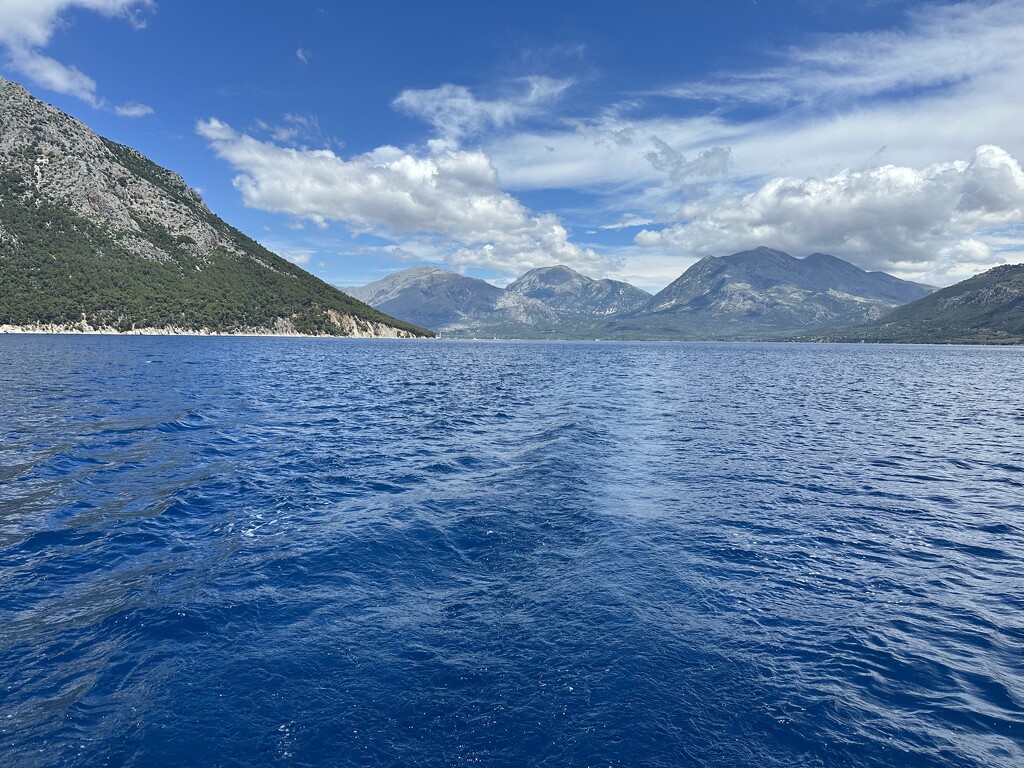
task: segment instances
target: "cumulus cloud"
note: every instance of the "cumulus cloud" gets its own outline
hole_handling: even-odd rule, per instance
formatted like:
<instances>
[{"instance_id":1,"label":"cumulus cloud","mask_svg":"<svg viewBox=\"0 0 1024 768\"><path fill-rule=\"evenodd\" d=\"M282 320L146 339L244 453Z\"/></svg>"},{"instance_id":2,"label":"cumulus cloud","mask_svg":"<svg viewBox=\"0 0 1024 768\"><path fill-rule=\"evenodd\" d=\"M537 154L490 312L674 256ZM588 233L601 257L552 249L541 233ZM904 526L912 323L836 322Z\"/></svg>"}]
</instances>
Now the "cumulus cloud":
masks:
<instances>
[{"instance_id":1,"label":"cumulus cloud","mask_svg":"<svg viewBox=\"0 0 1024 768\"><path fill-rule=\"evenodd\" d=\"M556 215L535 215L498 186L497 175L487 155L479 151L459 151L436 143L421 157L389 145L346 159L327 149L314 150L285 147L241 133L215 118L198 122L196 131L206 139L218 156L232 165L239 173L233 181L248 207L284 213L321 226L341 221L354 231L391 237L412 235L448 252L447 261L456 266L479 265L514 274L538 266L563 263L591 274L609 268L610 261L572 243Z\"/></svg>"},{"instance_id":2,"label":"cumulus cloud","mask_svg":"<svg viewBox=\"0 0 1024 768\"><path fill-rule=\"evenodd\" d=\"M405 89L392 103L396 109L423 119L432 124L439 137L456 144L463 138L491 128L501 129L533 115L559 100L572 84L573 80L561 80L540 76L532 76L515 81L519 89L504 98L492 100L477 99L467 87L450 84L427 90Z\"/></svg>"},{"instance_id":3,"label":"cumulus cloud","mask_svg":"<svg viewBox=\"0 0 1024 768\"><path fill-rule=\"evenodd\" d=\"M790 227L775 223L753 233L745 229L765 211L743 209L747 196L758 206L780 178L804 185L859 174L866 180L885 165L921 173L946 165L949 158L969 158L978 145L996 145L1022 158L1018 87L1024 75L1024 0L980 3L934 4L909 12L899 29L814 37L801 46L767 54L768 64L657 93L714 100L717 109L696 115L692 104L650 99L651 93L584 117L543 128L495 136L483 144L508 191L569 188L586 191L593 201L581 223L592 229L618 229L644 222L643 247L627 256L630 269L670 254L682 265L688 254L724 253L752 245L771 244L798 254L828 248L869 268L883 268L912 279L944 284L1007 260L1019 260L1024 249L1024 229L1010 206L992 224L976 213L946 207L928 212L907 211L906 188L895 186L891 212L925 216L925 223L909 220L901 237L898 222L881 217L875 233L863 207L853 221L831 221L814 194L803 200L820 219L794 212ZM880 187L877 202L883 211L889 203ZM975 161L971 173L980 174L987 163ZM602 248L621 262L621 250ZM999 188L979 181L981 190Z\"/></svg>"},{"instance_id":4,"label":"cumulus cloud","mask_svg":"<svg viewBox=\"0 0 1024 768\"><path fill-rule=\"evenodd\" d=\"M96 93L97 86L94 80L73 66L57 61L41 52L49 43L65 12L73 8L91 10L107 16L124 18L137 28L144 26L142 13L153 6L152 0L6 0L0 4L0 45L5 49L7 65L43 88L77 97L96 107L105 106Z\"/></svg>"},{"instance_id":5,"label":"cumulus cloud","mask_svg":"<svg viewBox=\"0 0 1024 768\"><path fill-rule=\"evenodd\" d=\"M644 230L635 237L637 245L671 250L691 256L718 255L766 244L799 254L818 249L849 259L863 267L945 284L1005 261L1007 257L986 243L986 232L999 228L1005 234L1018 226L1017 252L1024 250L1024 170L1010 154L997 146L979 146L971 160L933 164L920 170L890 165L859 171L847 170L827 178L775 178L746 196L716 201L701 201L684 206L679 223L661 230Z\"/></svg>"}]
</instances>

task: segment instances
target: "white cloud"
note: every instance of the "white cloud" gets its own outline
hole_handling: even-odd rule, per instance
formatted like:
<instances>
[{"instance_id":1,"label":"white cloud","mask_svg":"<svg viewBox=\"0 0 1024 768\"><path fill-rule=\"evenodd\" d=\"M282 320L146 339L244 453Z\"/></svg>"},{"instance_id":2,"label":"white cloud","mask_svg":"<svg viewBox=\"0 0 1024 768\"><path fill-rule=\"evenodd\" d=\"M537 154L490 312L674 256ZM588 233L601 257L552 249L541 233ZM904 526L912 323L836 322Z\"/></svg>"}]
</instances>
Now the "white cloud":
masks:
<instances>
[{"instance_id":1,"label":"white cloud","mask_svg":"<svg viewBox=\"0 0 1024 768\"><path fill-rule=\"evenodd\" d=\"M539 76L518 79L519 90L501 99L485 100L476 98L467 87L445 84L435 89L403 91L392 103L395 108L431 123L439 136L455 145L462 139L487 129L507 127L527 117L533 116L560 99L567 89L573 84L573 80L560 80Z\"/></svg>"},{"instance_id":2,"label":"white cloud","mask_svg":"<svg viewBox=\"0 0 1024 768\"><path fill-rule=\"evenodd\" d=\"M426 155L418 156L386 145L346 160L328 149L313 150L284 147L240 133L218 119L200 121L196 128L218 155L240 172L233 182L249 207L288 214L324 227L330 222L343 222L355 232L372 233L393 239L398 235L411 235L446 253L446 262L456 266L477 265L515 274L537 266L563 263L589 273L601 272L611 266L610 261L572 243L558 218L551 214L534 215L510 195L501 190L489 158L481 151L458 151L434 142Z\"/></svg>"},{"instance_id":3,"label":"white cloud","mask_svg":"<svg viewBox=\"0 0 1024 768\"><path fill-rule=\"evenodd\" d=\"M1024 0L911 7L899 29L816 36L803 45L768 55L761 68L679 85L608 106L595 114L560 118L554 110L574 81L535 77L511 82L507 91L485 97L458 84L401 92L392 106L432 125L434 138L422 151L384 147L345 159L333 152L284 144L328 145L311 127L288 121L242 134L212 119L198 126L218 153L238 170L236 183L247 205L292 214L296 224L343 222L354 231L383 235L411 258L459 267L481 266L509 273L562 261L592 274L628 275L650 289L676 276L697 256L766 244L799 254L825 249L863 265L934 283L948 282L1024 252L1024 212L1016 201L1024 142L1020 130L1018 84L1024 77ZM562 214L581 228L598 232L645 226L635 245L599 246L611 259L571 240L558 216L529 212L512 194L537 189L572 189L587 196L587 204ZM715 101L715 111L698 115L690 97ZM458 151L472 139L478 152Z\"/></svg>"},{"instance_id":4,"label":"white cloud","mask_svg":"<svg viewBox=\"0 0 1024 768\"><path fill-rule=\"evenodd\" d=\"M94 11L110 17L123 17L137 28L144 26L141 13L153 6L152 0L4 0L0 5L0 45L5 49L7 65L29 78L33 83L47 89L74 96L98 107L103 105L96 92L97 87L94 80L73 66L62 63L40 52L49 42L64 13L73 7Z\"/></svg>"},{"instance_id":5,"label":"white cloud","mask_svg":"<svg viewBox=\"0 0 1024 768\"><path fill-rule=\"evenodd\" d=\"M150 115L154 112L153 108L148 105L130 102L114 108L115 113L120 116L129 117L141 117Z\"/></svg>"},{"instance_id":6,"label":"white cloud","mask_svg":"<svg viewBox=\"0 0 1024 768\"><path fill-rule=\"evenodd\" d=\"M990 77L1012 75L1021 60L1021 37L1024 32L1024 5L1018 0L994 2L933 5L909 10L906 29L819 36L816 42L806 47L791 47L781 52L779 66L746 73L726 73L709 81L684 83L659 91L664 95L729 103L744 102L776 106L839 99L847 103L851 99L897 93L907 94L920 89L945 87Z\"/></svg>"},{"instance_id":7,"label":"white cloud","mask_svg":"<svg viewBox=\"0 0 1024 768\"><path fill-rule=\"evenodd\" d=\"M273 124L261 119L255 120L252 129L255 133L266 135L275 142L294 146L300 143L319 143L340 146L342 142L337 142L326 136L315 116L291 113L287 113L282 116L280 123Z\"/></svg>"},{"instance_id":8,"label":"white cloud","mask_svg":"<svg viewBox=\"0 0 1024 768\"><path fill-rule=\"evenodd\" d=\"M657 223L649 218L637 216L632 214L624 214L617 223L599 225L599 230L618 230L651 225Z\"/></svg>"},{"instance_id":9,"label":"white cloud","mask_svg":"<svg viewBox=\"0 0 1024 768\"><path fill-rule=\"evenodd\" d=\"M804 182L860 174L866 179L883 166L926 170L955 158L970 157L977 146L997 145L1013 157L1024 158L1019 109L1019 84L1024 78L1024 0L934 5L910 11L901 29L814 37L807 45L783 50L768 67L680 85L659 94L714 99L716 110L697 115L691 103L643 98L610 106L596 115L564 121L562 127L497 136L482 143L509 191L569 188L586 191L595 201L585 222L590 228L619 228L642 220L654 234L664 227L698 247L720 254L735 246L767 244L805 253L828 245L787 236L781 223L747 238L734 219L748 223L736 206L783 178ZM851 222L862 241L833 246L837 253L911 277L945 283L1005 260L1021 258L1024 216L1008 208L997 225L965 213L934 212L935 220L920 224L908 220L906 237L899 238L895 222L868 237L867 221ZM841 233L840 223L811 222L794 203L792 231L838 243ZM878 191L878 204L905 211L904 190ZM679 250L681 242L646 234L643 241ZM757 103L753 119L749 110L729 109ZM716 245L717 227L725 229L724 241ZM986 162L974 160L973 174ZM654 109L681 112L679 118Z\"/></svg>"},{"instance_id":10,"label":"white cloud","mask_svg":"<svg viewBox=\"0 0 1024 768\"><path fill-rule=\"evenodd\" d=\"M638 245L672 250L690 256L719 255L766 244L798 254L819 250L849 259L865 269L877 269L938 284L948 283L1007 260L1007 253L999 253L985 243L985 231L1024 223L1024 172L1018 162L999 146L979 146L971 160L940 163L921 169L888 165L866 170L847 170L827 178L775 178L748 195L724 200L694 202L681 209L682 222L661 230L644 230L634 238ZM1017 257L1024 256L1024 226L1017 232Z\"/></svg>"},{"instance_id":11,"label":"white cloud","mask_svg":"<svg viewBox=\"0 0 1024 768\"><path fill-rule=\"evenodd\" d=\"M670 249L661 250L630 244L624 245L602 246L602 251L615 261L616 267L608 271L604 276L609 278L626 282L652 293L656 293L677 278L700 259L677 254Z\"/></svg>"},{"instance_id":12,"label":"white cloud","mask_svg":"<svg viewBox=\"0 0 1024 768\"><path fill-rule=\"evenodd\" d=\"M714 147L702 150L695 159L689 160L679 151L656 135L650 138L654 148L644 153L644 157L655 169L664 173L671 182L682 185L694 178L706 178L725 175L731 163L731 149L727 147Z\"/></svg>"},{"instance_id":13,"label":"white cloud","mask_svg":"<svg viewBox=\"0 0 1024 768\"><path fill-rule=\"evenodd\" d=\"M695 115L689 106L684 116L642 114L643 99L607 108L595 116L566 121L565 128L495 137L483 143L508 189L583 188L605 193L623 210L632 202L648 202L643 215L664 216L661 206L683 197L672 177L681 166L670 161L674 152L689 159L713 149L731 152L724 176L716 178L744 186L782 174L811 177L865 164L883 147L886 162L923 166L972 150L980 144L995 143L1020 156L1024 154L1019 124L1019 84L1024 78L1024 0L1006 0L996 3L937 5L911 12L905 30L816 37L808 46L784 50L780 66L720 76L710 81L683 83L660 93L713 98L727 109ZM741 118L726 108L752 102L775 108L754 119Z\"/></svg>"},{"instance_id":14,"label":"white cloud","mask_svg":"<svg viewBox=\"0 0 1024 768\"><path fill-rule=\"evenodd\" d=\"M535 189L582 188L597 192L608 190L614 195L660 186L677 191L680 185L722 176L737 169L735 143L749 132L747 126L731 125L718 115L705 115L682 119L663 117L632 118L615 110L607 110L593 118L565 121L566 128L541 132L522 132L485 142L486 149L493 158L502 180L511 189Z\"/></svg>"},{"instance_id":15,"label":"white cloud","mask_svg":"<svg viewBox=\"0 0 1024 768\"><path fill-rule=\"evenodd\" d=\"M95 106L101 106L96 96L96 82L73 66L65 65L51 58L29 49L13 47L8 50L8 64L39 86L57 92L75 96Z\"/></svg>"},{"instance_id":16,"label":"white cloud","mask_svg":"<svg viewBox=\"0 0 1024 768\"><path fill-rule=\"evenodd\" d=\"M296 56L299 61L304 64L308 64L308 63L312 56L312 52L310 50L300 47L296 51Z\"/></svg>"}]
</instances>

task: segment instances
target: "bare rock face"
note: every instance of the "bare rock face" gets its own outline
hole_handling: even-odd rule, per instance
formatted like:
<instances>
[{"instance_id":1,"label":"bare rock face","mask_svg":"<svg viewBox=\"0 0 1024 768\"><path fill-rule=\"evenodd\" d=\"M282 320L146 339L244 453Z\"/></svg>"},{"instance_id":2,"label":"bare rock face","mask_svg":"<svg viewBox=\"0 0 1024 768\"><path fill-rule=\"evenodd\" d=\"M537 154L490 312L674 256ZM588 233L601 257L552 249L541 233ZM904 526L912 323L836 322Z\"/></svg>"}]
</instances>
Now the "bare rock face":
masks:
<instances>
[{"instance_id":1,"label":"bare rock face","mask_svg":"<svg viewBox=\"0 0 1024 768\"><path fill-rule=\"evenodd\" d=\"M22 172L42 197L118 234L120 240L131 252L148 257L169 255L158 248L145 246L140 219L164 227L195 253L226 244L203 218L211 214L198 194L188 187L180 176L164 169L148 178L138 174L138 169L153 165L136 151L101 138L82 123L57 109L36 99L19 85L0 78L0 156L5 166Z\"/></svg>"},{"instance_id":2,"label":"bare rock face","mask_svg":"<svg viewBox=\"0 0 1024 768\"><path fill-rule=\"evenodd\" d=\"M353 315L342 315L331 310L330 315L332 320L343 330L345 336L360 338L414 338L415 334L408 330L369 320Z\"/></svg>"},{"instance_id":3,"label":"bare rock face","mask_svg":"<svg viewBox=\"0 0 1024 768\"><path fill-rule=\"evenodd\" d=\"M0 298L0 324L73 326L82 312L92 326L127 330L152 325L196 330L369 335L432 335L428 331L391 318L355 300L272 253L218 218L178 174L158 166L133 149L100 137L81 122L32 96L23 87L0 77L0 262L11 290ZM75 284L74 271L86 273L88 289ZM53 233L40 242L39 231ZM351 317L353 322L340 322L334 318Z\"/></svg>"},{"instance_id":4,"label":"bare rock face","mask_svg":"<svg viewBox=\"0 0 1024 768\"><path fill-rule=\"evenodd\" d=\"M468 335L492 334L498 328L529 328L559 322L559 313L539 301L504 290L481 280L439 268L423 266L401 271L363 287L347 289L352 295L387 313L414 323L436 329L447 334Z\"/></svg>"}]
</instances>

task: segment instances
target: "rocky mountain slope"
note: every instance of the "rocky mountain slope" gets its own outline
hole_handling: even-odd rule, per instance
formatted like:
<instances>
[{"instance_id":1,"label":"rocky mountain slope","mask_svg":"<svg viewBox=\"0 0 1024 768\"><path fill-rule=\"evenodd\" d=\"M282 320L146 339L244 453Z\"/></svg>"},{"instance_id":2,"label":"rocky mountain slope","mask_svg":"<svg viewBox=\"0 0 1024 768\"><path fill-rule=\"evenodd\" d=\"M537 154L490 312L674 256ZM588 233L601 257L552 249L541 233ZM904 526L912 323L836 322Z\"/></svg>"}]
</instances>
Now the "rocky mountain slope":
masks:
<instances>
[{"instance_id":1,"label":"rocky mountain slope","mask_svg":"<svg viewBox=\"0 0 1024 768\"><path fill-rule=\"evenodd\" d=\"M169 328L198 331L404 336L431 335L428 331L386 315L350 297L267 250L213 214L177 174L156 165L133 149L99 137L81 122L34 98L19 85L0 78L0 326L27 326L48 329L112 329Z\"/></svg>"},{"instance_id":2,"label":"rocky mountain slope","mask_svg":"<svg viewBox=\"0 0 1024 768\"><path fill-rule=\"evenodd\" d=\"M900 305L928 295L933 289L879 272L868 272L833 256L817 253L801 259L771 248L762 247L726 256L704 258L650 300L643 308L615 324L617 334L646 333L656 336L684 338L758 338L782 336L803 330L849 326L879 319Z\"/></svg>"},{"instance_id":3,"label":"rocky mountain slope","mask_svg":"<svg viewBox=\"0 0 1024 768\"><path fill-rule=\"evenodd\" d=\"M493 335L500 328L520 328L525 332L559 323L559 314L542 302L501 289L484 281L439 268L423 266L402 271L365 286L346 289L350 294L382 311L416 324L435 329L449 335Z\"/></svg>"},{"instance_id":4,"label":"rocky mountain slope","mask_svg":"<svg viewBox=\"0 0 1024 768\"><path fill-rule=\"evenodd\" d=\"M765 247L722 257L706 257L654 297L624 282L590 279L562 265L531 270L503 290L487 283L436 268L421 267L403 271L365 287L347 290L379 309L450 335L465 335L534 338L705 339L777 338L805 331L852 326L879 319L899 306L929 294L934 289L878 272L867 272L838 258L818 252L802 259Z\"/></svg>"},{"instance_id":5,"label":"rocky mountain slope","mask_svg":"<svg viewBox=\"0 0 1024 768\"><path fill-rule=\"evenodd\" d=\"M417 267L399 272L363 287L345 288L348 292L380 310L414 323L432 328L448 336L520 338L592 338L595 331L595 318L608 316L617 304L635 306L638 302L634 297L637 293L646 301L650 295L627 284L608 280L592 280L566 267L559 266L531 271L503 290L484 281L435 267Z\"/></svg>"},{"instance_id":6,"label":"rocky mountain slope","mask_svg":"<svg viewBox=\"0 0 1024 768\"><path fill-rule=\"evenodd\" d=\"M508 292L535 299L560 312L599 317L606 317L637 310L644 306L651 298L650 294L625 282L604 279L596 280L585 276L565 266L553 266L534 269L521 276L507 287Z\"/></svg>"},{"instance_id":7,"label":"rocky mountain slope","mask_svg":"<svg viewBox=\"0 0 1024 768\"><path fill-rule=\"evenodd\" d=\"M880 321L822 337L826 340L916 343L975 343L1024 344L1024 265L1003 265L934 293L897 309Z\"/></svg>"}]
</instances>

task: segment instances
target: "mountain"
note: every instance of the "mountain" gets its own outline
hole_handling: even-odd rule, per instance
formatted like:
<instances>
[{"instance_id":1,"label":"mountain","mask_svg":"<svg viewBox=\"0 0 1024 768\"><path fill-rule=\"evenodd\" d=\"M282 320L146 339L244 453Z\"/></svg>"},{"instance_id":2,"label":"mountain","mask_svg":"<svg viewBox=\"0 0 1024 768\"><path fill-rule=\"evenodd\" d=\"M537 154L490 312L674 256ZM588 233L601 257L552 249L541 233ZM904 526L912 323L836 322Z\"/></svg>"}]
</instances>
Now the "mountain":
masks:
<instances>
[{"instance_id":1,"label":"mountain","mask_svg":"<svg viewBox=\"0 0 1024 768\"><path fill-rule=\"evenodd\" d=\"M825 340L916 343L975 343L1024 344L1024 264L999 266L899 308L878 322L821 337Z\"/></svg>"},{"instance_id":2,"label":"mountain","mask_svg":"<svg viewBox=\"0 0 1024 768\"><path fill-rule=\"evenodd\" d=\"M898 306L930 294L931 287L905 281L881 272L867 272L834 256L816 253L802 259L764 247L727 256L704 258L654 297L624 282L590 279L562 265L531 270L502 290L483 281L433 267L412 268L349 292L380 310L449 335L536 338L723 339L779 338L802 332L851 326L879 319Z\"/></svg>"},{"instance_id":3,"label":"mountain","mask_svg":"<svg viewBox=\"0 0 1024 768\"><path fill-rule=\"evenodd\" d=\"M767 246L722 257L707 257L699 261L637 311L613 324L617 336L641 333L651 336L679 338L759 338L778 337L805 330L855 325L879 319L898 306L930 294L932 287L905 281L881 272L868 272L833 256L816 252L802 260Z\"/></svg>"},{"instance_id":4,"label":"mountain","mask_svg":"<svg viewBox=\"0 0 1024 768\"><path fill-rule=\"evenodd\" d=\"M627 283L608 279L596 280L585 276L563 265L533 269L509 285L507 291L538 300L559 312L599 317L604 317L638 310L650 300L650 294Z\"/></svg>"},{"instance_id":5,"label":"mountain","mask_svg":"<svg viewBox=\"0 0 1024 768\"><path fill-rule=\"evenodd\" d=\"M480 280L435 267L416 267L399 272L365 286L345 289L351 294L378 309L410 322L429 327L449 336L520 338L591 338L602 329L606 318L624 310L642 306L651 295L626 283L588 278L563 265L531 270L504 289Z\"/></svg>"},{"instance_id":6,"label":"mountain","mask_svg":"<svg viewBox=\"0 0 1024 768\"><path fill-rule=\"evenodd\" d=\"M504 292L489 283L435 267L424 266L401 271L366 286L345 288L349 294L383 311L427 327L440 328L457 322L466 317L474 318L494 312L498 301Z\"/></svg>"},{"instance_id":7,"label":"mountain","mask_svg":"<svg viewBox=\"0 0 1024 768\"><path fill-rule=\"evenodd\" d=\"M432 328L449 335L475 336L536 334L559 323L560 313L537 300L496 287L484 281L435 267L415 267L391 275L362 287L348 288L349 293L376 308L412 323Z\"/></svg>"},{"instance_id":8,"label":"mountain","mask_svg":"<svg viewBox=\"0 0 1024 768\"><path fill-rule=\"evenodd\" d=\"M0 78L0 326L27 326L45 329L160 329L371 336L424 336L432 333L386 315L350 297L271 252L216 216L178 175L153 163L135 150L100 137L82 123L35 98L19 85Z\"/></svg>"}]
</instances>

